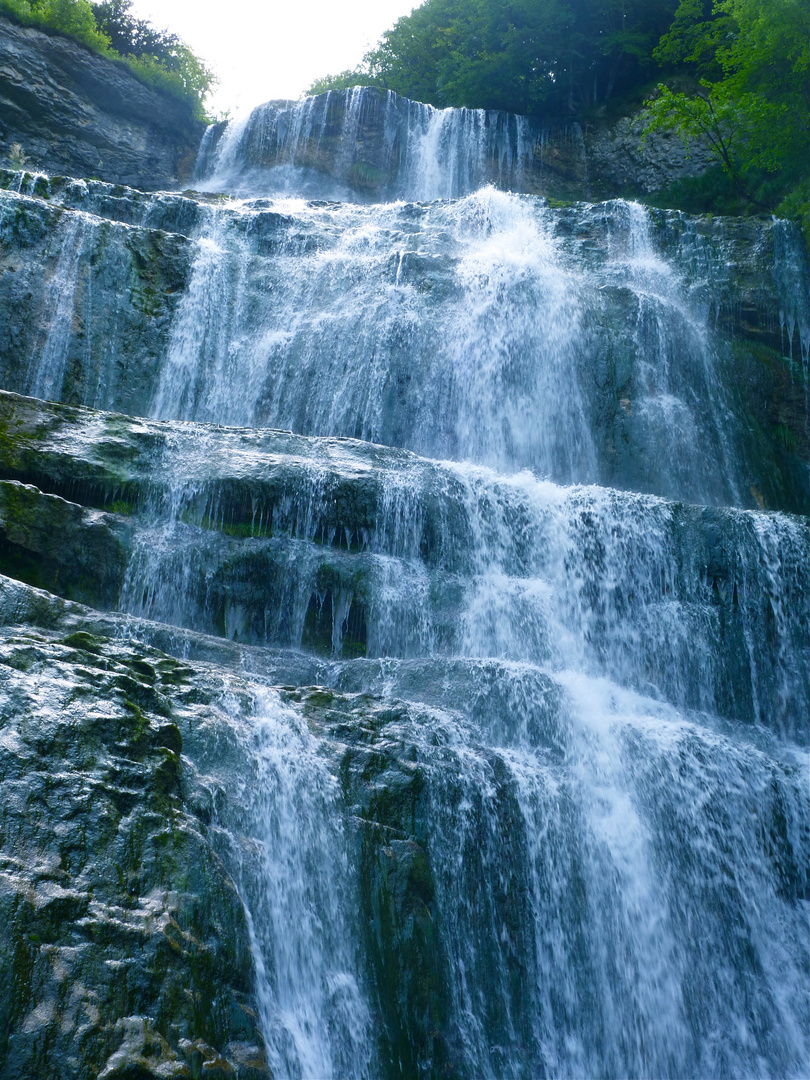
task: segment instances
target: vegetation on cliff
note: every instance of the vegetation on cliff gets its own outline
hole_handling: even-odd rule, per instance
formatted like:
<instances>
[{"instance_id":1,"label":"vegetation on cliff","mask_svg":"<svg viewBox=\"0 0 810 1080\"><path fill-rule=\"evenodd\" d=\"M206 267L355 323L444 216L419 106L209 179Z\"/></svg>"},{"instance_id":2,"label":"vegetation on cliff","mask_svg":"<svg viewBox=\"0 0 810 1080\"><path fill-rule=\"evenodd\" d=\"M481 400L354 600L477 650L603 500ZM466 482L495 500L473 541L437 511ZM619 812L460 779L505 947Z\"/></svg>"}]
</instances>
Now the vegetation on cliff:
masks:
<instances>
[{"instance_id":1,"label":"vegetation on cliff","mask_svg":"<svg viewBox=\"0 0 810 1080\"><path fill-rule=\"evenodd\" d=\"M527 114L573 115L607 102L649 80L654 67L653 50L673 19L677 0L535 0L428 0L384 34L379 44L367 54L360 68L318 81L309 92L360 83L377 85L434 105L500 109Z\"/></svg>"},{"instance_id":2,"label":"vegetation on cliff","mask_svg":"<svg viewBox=\"0 0 810 1080\"><path fill-rule=\"evenodd\" d=\"M715 154L718 166L707 176L683 183L666 195L668 203L688 210L730 212L773 210L803 219L807 235L810 231L810 29L804 0L667 0L428 0L386 32L358 69L323 78L311 86L310 93L360 84L380 86L440 107L466 106L589 120L615 109L636 107L649 96L650 129L675 129L687 140L697 138ZM663 73L664 84L654 88Z\"/></svg>"},{"instance_id":3,"label":"vegetation on cliff","mask_svg":"<svg viewBox=\"0 0 810 1080\"><path fill-rule=\"evenodd\" d=\"M802 217L806 235L810 235L810 24L805 0L770 0L766 6L755 0L682 0L671 28L655 51L655 58L673 72L685 72L682 87L673 79L659 88L649 105L651 120L648 130L667 129L679 131L685 139L699 138L710 145L718 161L720 182L712 193L717 210L737 210L740 203L759 210L776 210L784 215Z\"/></svg>"},{"instance_id":4,"label":"vegetation on cliff","mask_svg":"<svg viewBox=\"0 0 810 1080\"><path fill-rule=\"evenodd\" d=\"M125 62L136 77L146 84L186 101L196 119L205 120L204 98L215 83L213 72L177 35L156 30L147 22L130 15L131 0L104 0L100 3L91 3L86 0L0 0L0 13L22 23L58 31L74 38L102 55Z\"/></svg>"}]
</instances>

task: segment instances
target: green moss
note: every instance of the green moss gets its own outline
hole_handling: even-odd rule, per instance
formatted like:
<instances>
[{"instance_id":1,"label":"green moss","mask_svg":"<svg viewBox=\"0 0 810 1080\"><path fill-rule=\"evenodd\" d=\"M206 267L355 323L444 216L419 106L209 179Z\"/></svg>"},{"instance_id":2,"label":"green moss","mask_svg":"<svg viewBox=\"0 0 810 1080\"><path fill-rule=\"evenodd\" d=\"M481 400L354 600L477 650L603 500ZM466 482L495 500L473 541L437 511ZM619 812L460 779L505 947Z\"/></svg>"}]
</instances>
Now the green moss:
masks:
<instances>
[{"instance_id":1,"label":"green moss","mask_svg":"<svg viewBox=\"0 0 810 1080\"><path fill-rule=\"evenodd\" d=\"M215 531L225 535L240 538L255 538L272 537L273 533L272 527L266 523L259 524L252 520L225 521L219 518L214 518L207 514L201 516L192 509L187 509L181 515L181 519L184 523L195 525L208 531Z\"/></svg>"},{"instance_id":2,"label":"green moss","mask_svg":"<svg viewBox=\"0 0 810 1080\"><path fill-rule=\"evenodd\" d=\"M732 350L735 360L746 360L750 357L770 368L789 367L790 361L779 352L766 344L748 339L733 339L732 344Z\"/></svg>"},{"instance_id":3,"label":"green moss","mask_svg":"<svg viewBox=\"0 0 810 1080\"><path fill-rule=\"evenodd\" d=\"M306 704L315 707L326 707L331 705L335 699L335 695L331 690L325 689L321 690L319 689L308 694L306 698Z\"/></svg>"},{"instance_id":4,"label":"green moss","mask_svg":"<svg viewBox=\"0 0 810 1080\"><path fill-rule=\"evenodd\" d=\"M50 592L59 592L60 581L59 569L44 562L41 556L6 540L0 540L0 573L34 587Z\"/></svg>"},{"instance_id":5,"label":"green moss","mask_svg":"<svg viewBox=\"0 0 810 1080\"><path fill-rule=\"evenodd\" d=\"M384 184L387 178L383 170L367 162L358 161L353 163L349 171L348 180L351 185L360 188L377 188Z\"/></svg>"},{"instance_id":6,"label":"green moss","mask_svg":"<svg viewBox=\"0 0 810 1080\"><path fill-rule=\"evenodd\" d=\"M175 724L167 724L160 727L156 735L155 741L157 746L168 750L177 755L181 755L183 743L181 732Z\"/></svg>"},{"instance_id":7,"label":"green moss","mask_svg":"<svg viewBox=\"0 0 810 1080\"><path fill-rule=\"evenodd\" d=\"M154 667L144 660L138 659L131 661L129 666L139 677L144 679L154 684L156 677L156 671Z\"/></svg>"},{"instance_id":8,"label":"green moss","mask_svg":"<svg viewBox=\"0 0 810 1080\"><path fill-rule=\"evenodd\" d=\"M131 728L129 734L129 741L133 746L143 742L145 736L150 726L150 722L148 718L137 704L126 698L123 703L124 707L132 716L135 722Z\"/></svg>"},{"instance_id":9,"label":"green moss","mask_svg":"<svg viewBox=\"0 0 810 1080\"><path fill-rule=\"evenodd\" d=\"M77 649L97 655L101 654L103 649L103 641L96 637L85 631L77 631L60 640L62 644L71 648Z\"/></svg>"},{"instance_id":10,"label":"green moss","mask_svg":"<svg viewBox=\"0 0 810 1080\"><path fill-rule=\"evenodd\" d=\"M160 682L171 687L177 687L189 683L193 674L192 669L182 665L173 659L166 658L157 662L155 666Z\"/></svg>"},{"instance_id":11,"label":"green moss","mask_svg":"<svg viewBox=\"0 0 810 1080\"><path fill-rule=\"evenodd\" d=\"M787 424L777 424L773 429L774 438L778 444L788 451L793 453L797 452L799 446L799 442L795 434Z\"/></svg>"}]
</instances>

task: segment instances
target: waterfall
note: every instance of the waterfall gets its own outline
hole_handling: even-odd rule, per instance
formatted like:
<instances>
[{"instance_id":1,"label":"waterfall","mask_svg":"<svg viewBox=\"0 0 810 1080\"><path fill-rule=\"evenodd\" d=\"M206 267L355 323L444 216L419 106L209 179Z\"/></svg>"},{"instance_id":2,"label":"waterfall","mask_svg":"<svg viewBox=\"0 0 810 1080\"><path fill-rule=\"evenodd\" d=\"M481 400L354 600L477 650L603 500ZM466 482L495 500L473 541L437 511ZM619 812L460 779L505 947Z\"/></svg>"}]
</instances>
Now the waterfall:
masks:
<instances>
[{"instance_id":1,"label":"waterfall","mask_svg":"<svg viewBox=\"0 0 810 1080\"><path fill-rule=\"evenodd\" d=\"M74 299L78 283L76 267L80 261L87 223L77 213L64 222L59 243L57 261L48 278L40 333L31 360L26 391L32 395L48 399L61 398L74 312Z\"/></svg>"},{"instance_id":2,"label":"waterfall","mask_svg":"<svg viewBox=\"0 0 810 1080\"><path fill-rule=\"evenodd\" d=\"M695 270L657 251L647 210L635 204L614 203L580 211L599 233L602 250L572 250L554 212L534 200L487 189L462 199L420 207L395 203L372 208L279 201L272 210L250 204L210 209L150 410L154 416L285 427L307 434L350 436L401 446L436 457L461 457L503 468L526 467L562 482L607 482L711 504L738 503L756 466L746 455L747 426L724 345L707 322L703 281L689 280Z\"/></svg>"},{"instance_id":3,"label":"waterfall","mask_svg":"<svg viewBox=\"0 0 810 1080\"><path fill-rule=\"evenodd\" d=\"M623 200L558 206L531 192L533 169L549 167L545 129L520 118L472 110L441 110L359 87L296 102L270 102L204 136L193 195L125 195L107 185L50 182L49 197L1 191L20 219L0 226L15 254L47 227L52 244L44 282L23 281L43 319L17 390L137 414L137 421L77 414L82 433L58 445L93 481L96 456L112 455L107 494L92 505L115 516L115 492L126 491L127 560L117 605L120 615L237 643L243 692L222 701L231 728L195 767L217 797L212 833L237 887L249 927L259 1019L272 1075L296 1077L804 1077L810 1069L809 935L810 545L807 414L808 266L795 229L785 222L701 220Z\"/></svg>"},{"instance_id":4,"label":"waterfall","mask_svg":"<svg viewBox=\"0 0 810 1080\"><path fill-rule=\"evenodd\" d=\"M250 723L242 724L243 754L250 772L241 779L241 791L230 796L238 809L237 820L222 822L240 865L240 884L247 911L258 976L258 997L270 1068L278 1076L329 1077L369 1075L372 1057L369 1011L361 993L357 935L351 921L356 903L356 887L350 876L336 781L320 755L318 744L297 716L275 696L265 692L252 705ZM226 703L237 718L241 710L236 698Z\"/></svg>"},{"instance_id":5,"label":"waterfall","mask_svg":"<svg viewBox=\"0 0 810 1080\"><path fill-rule=\"evenodd\" d=\"M466 109L439 109L370 88L356 87L346 91L333 91L298 102L274 101L245 112L219 129L210 129L197 162L195 183L201 190L224 191L246 195L311 195L315 197L366 202L378 197L421 201L456 198L473 192L489 182L518 191L525 190L534 164L534 148L544 137L544 129L512 114Z\"/></svg>"}]
</instances>

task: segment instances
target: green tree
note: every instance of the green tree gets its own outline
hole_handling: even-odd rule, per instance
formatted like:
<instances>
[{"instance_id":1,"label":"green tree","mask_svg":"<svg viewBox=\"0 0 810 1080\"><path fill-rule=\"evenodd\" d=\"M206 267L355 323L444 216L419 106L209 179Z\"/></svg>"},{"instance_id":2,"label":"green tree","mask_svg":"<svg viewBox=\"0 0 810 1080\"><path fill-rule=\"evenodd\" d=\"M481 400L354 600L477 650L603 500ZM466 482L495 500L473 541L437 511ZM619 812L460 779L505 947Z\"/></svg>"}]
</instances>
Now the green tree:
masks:
<instances>
[{"instance_id":1,"label":"green tree","mask_svg":"<svg viewBox=\"0 0 810 1080\"><path fill-rule=\"evenodd\" d=\"M520 113L571 116L604 104L615 96L629 92L649 78L653 48L672 20L677 0L428 0L386 32L358 70L316 82L310 92L360 83L383 86L404 95L439 106L498 108Z\"/></svg>"},{"instance_id":2,"label":"green tree","mask_svg":"<svg viewBox=\"0 0 810 1080\"><path fill-rule=\"evenodd\" d=\"M688 141L697 137L710 147L741 196L752 205L772 209L787 193L807 183L810 166L810 23L806 0L770 0L766 6L759 0L716 0L707 12L699 0L682 0L671 29L655 52L658 59L669 66L681 65L694 74L693 88L679 91L663 85L650 105L649 132L662 129L676 130Z\"/></svg>"},{"instance_id":3,"label":"green tree","mask_svg":"<svg viewBox=\"0 0 810 1080\"><path fill-rule=\"evenodd\" d=\"M91 4L85 0L33 0L30 6L33 11L45 25L71 36L98 51L105 52L109 49L109 39L97 27Z\"/></svg>"}]
</instances>

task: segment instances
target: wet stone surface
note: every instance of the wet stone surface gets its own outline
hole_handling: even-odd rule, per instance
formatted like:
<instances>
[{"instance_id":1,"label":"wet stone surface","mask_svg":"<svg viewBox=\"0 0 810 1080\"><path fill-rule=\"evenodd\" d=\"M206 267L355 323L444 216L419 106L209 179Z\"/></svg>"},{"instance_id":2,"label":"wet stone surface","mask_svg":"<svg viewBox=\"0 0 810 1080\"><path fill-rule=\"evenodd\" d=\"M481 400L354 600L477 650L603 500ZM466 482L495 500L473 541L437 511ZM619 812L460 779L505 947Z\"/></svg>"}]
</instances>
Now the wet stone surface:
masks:
<instances>
[{"instance_id":1,"label":"wet stone surface","mask_svg":"<svg viewBox=\"0 0 810 1080\"><path fill-rule=\"evenodd\" d=\"M2 740L0 846L2 853L2 922L14 931L0 965L3 1035L0 1053L6 1075L54 1077L234 1075L250 1079L268 1076L255 1009L252 962L239 897L210 838L206 815L187 777L189 766L183 755L183 732L193 727L200 700L217 696L199 674L168 656L77 630L69 634L4 627L0 652L0 733Z\"/></svg>"},{"instance_id":2,"label":"wet stone surface","mask_svg":"<svg viewBox=\"0 0 810 1080\"><path fill-rule=\"evenodd\" d=\"M157 1080L162 1077L526 1080L559 1076L692 1078L807 1075L810 834L806 748L810 734L810 447L807 409L810 271L799 233L786 221L692 217L621 200L561 205L479 184L518 188L522 170L583 189L585 143L573 125L549 138L510 116L436 111L377 92L350 91L299 103L268 103L248 123L209 130L195 183L215 190L152 195L108 182L0 171L0 178L0 575L0 793L0 1073L58 1080ZM607 185L635 135L628 127L599 149ZM369 204L380 193L428 201ZM654 186L661 156L642 178Z\"/></svg>"}]
</instances>

